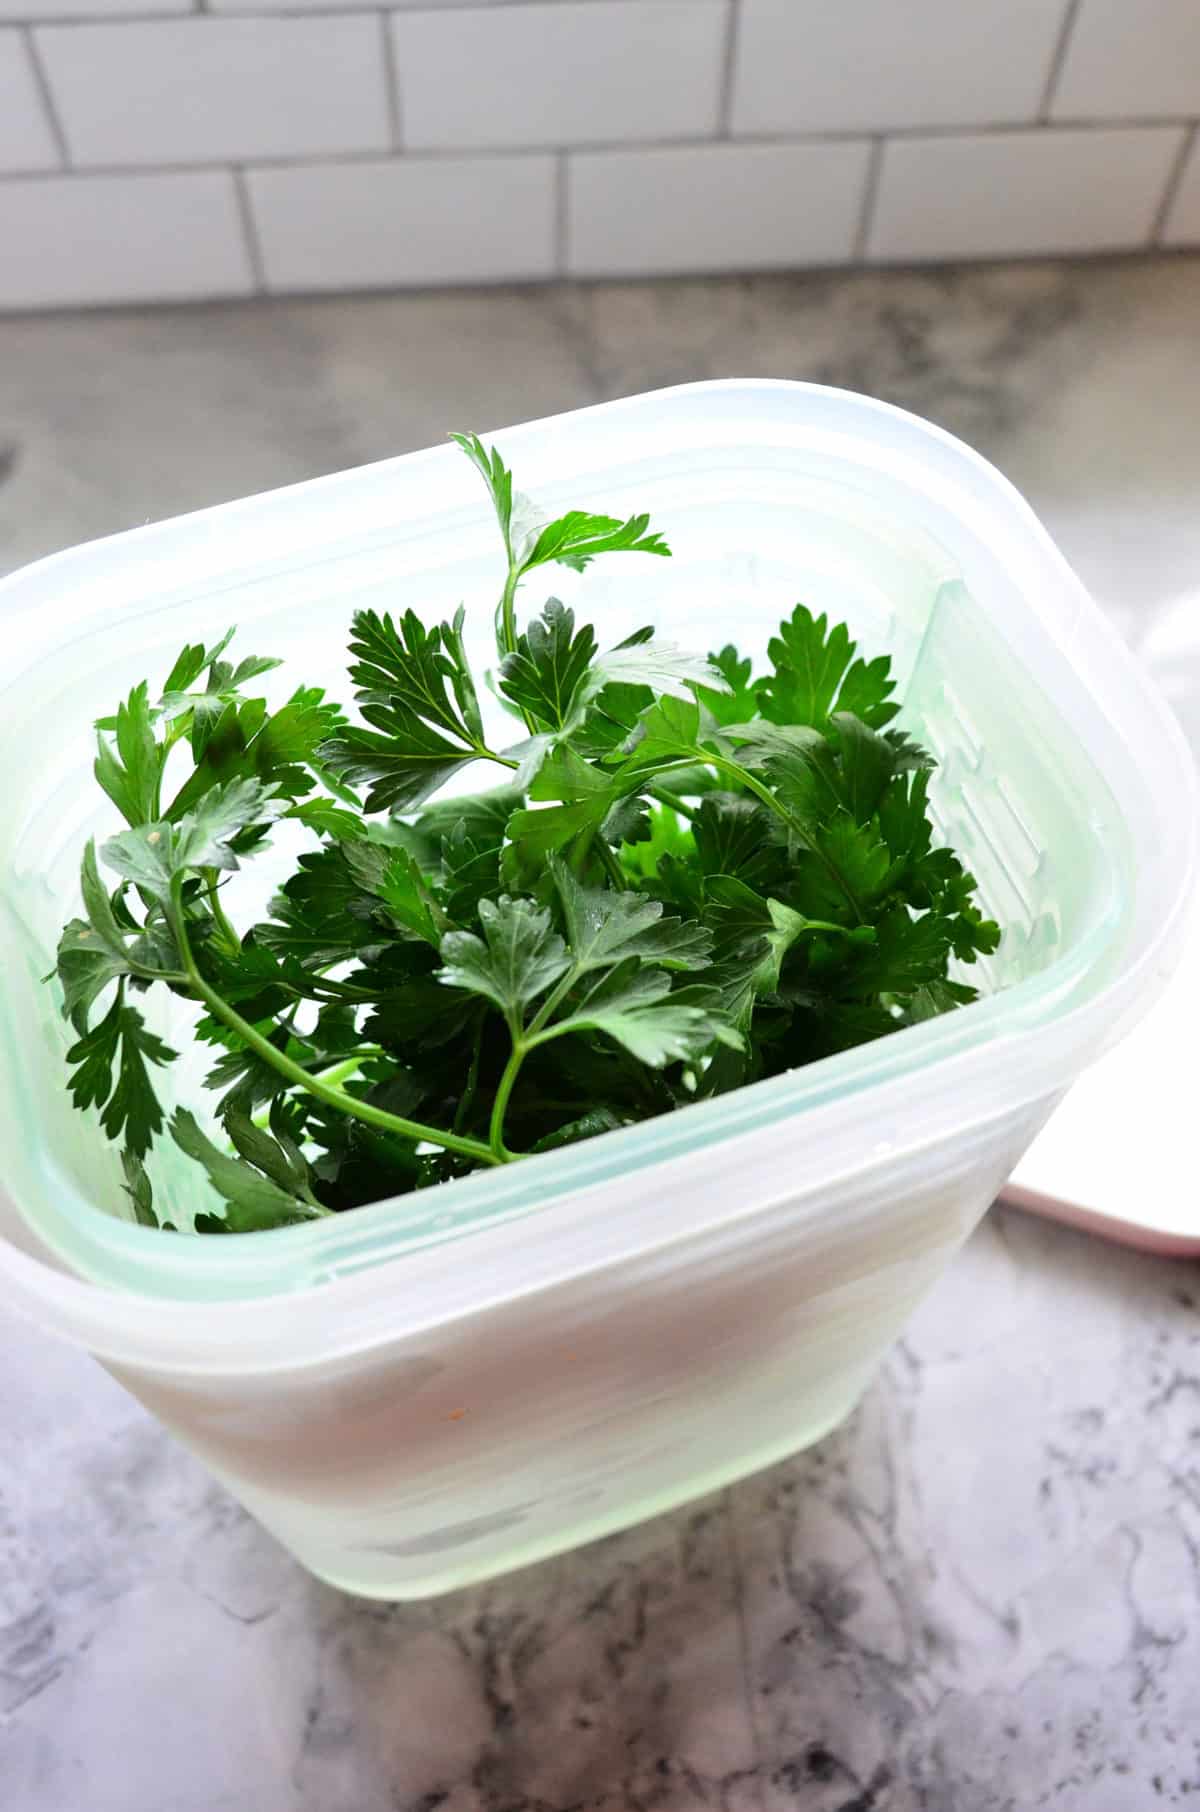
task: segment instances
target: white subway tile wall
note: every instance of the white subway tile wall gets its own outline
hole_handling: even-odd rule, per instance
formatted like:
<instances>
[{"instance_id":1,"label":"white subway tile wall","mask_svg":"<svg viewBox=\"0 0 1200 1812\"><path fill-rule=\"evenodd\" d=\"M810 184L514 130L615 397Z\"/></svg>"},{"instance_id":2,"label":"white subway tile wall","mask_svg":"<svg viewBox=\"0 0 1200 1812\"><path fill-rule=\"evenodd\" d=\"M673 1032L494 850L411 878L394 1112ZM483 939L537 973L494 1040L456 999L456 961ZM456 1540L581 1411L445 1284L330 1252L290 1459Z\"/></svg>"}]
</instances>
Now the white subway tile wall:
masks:
<instances>
[{"instance_id":1,"label":"white subway tile wall","mask_svg":"<svg viewBox=\"0 0 1200 1812\"><path fill-rule=\"evenodd\" d=\"M1166 218L1163 237L1165 244L1176 246L1200 246L1200 135L1193 130L1192 142L1179 184Z\"/></svg>"},{"instance_id":2,"label":"white subway tile wall","mask_svg":"<svg viewBox=\"0 0 1200 1812\"><path fill-rule=\"evenodd\" d=\"M251 294L254 284L231 173L214 171L16 178L0 183L0 308L17 309L70 305L85 300L92 304L200 299Z\"/></svg>"},{"instance_id":3,"label":"white subway tile wall","mask_svg":"<svg viewBox=\"0 0 1200 1812\"><path fill-rule=\"evenodd\" d=\"M244 13L282 12L291 13L308 11L325 12L336 10L363 10L365 0L208 0L207 11L215 13L239 12ZM412 10L429 11L513 5L518 0L387 0L387 10Z\"/></svg>"},{"instance_id":4,"label":"white subway tile wall","mask_svg":"<svg viewBox=\"0 0 1200 1812\"><path fill-rule=\"evenodd\" d=\"M1200 243L1200 0L672 0L189 0L0 0L0 308L419 285L798 267L866 260L966 259Z\"/></svg>"},{"instance_id":5,"label":"white subway tile wall","mask_svg":"<svg viewBox=\"0 0 1200 1812\"><path fill-rule=\"evenodd\" d=\"M249 172L248 181L267 287L272 290L329 290L548 278L556 272L556 166L546 154L491 158L406 159L268 168Z\"/></svg>"},{"instance_id":6,"label":"white subway tile wall","mask_svg":"<svg viewBox=\"0 0 1200 1812\"><path fill-rule=\"evenodd\" d=\"M25 35L14 29L0 29L0 168L20 172L54 168L61 164L61 158L40 94L30 48Z\"/></svg>"},{"instance_id":7,"label":"white subway tile wall","mask_svg":"<svg viewBox=\"0 0 1200 1812\"><path fill-rule=\"evenodd\" d=\"M713 137L718 127L723 47L728 28L728 0L543 0L539 4L397 13L393 25L405 146L421 149L481 149Z\"/></svg>"},{"instance_id":8,"label":"white subway tile wall","mask_svg":"<svg viewBox=\"0 0 1200 1812\"><path fill-rule=\"evenodd\" d=\"M1032 121L1037 117L1068 0L742 0L733 89L733 127L739 133L779 133L957 126Z\"/></svg>"},{"instance_id":9,"label":"white subway tile wall","mask_svg":"<svg viewBox=\"0 0 1200 1812\"><path fill-rule=\"evenodd\" d=\"M192 19L39 27L34 34L73 163L83 166L211 162L388 149L390 132L378 18L372 15L309 18Z\"/></svg>"},{"instance_id":10,"label":"white subway tile wall","mask_svg":"<svg viewBox=\"0 0 1200 1812\"><path fill-rule=\"evenodd\" d=\"M783 268L848 262L855 250L871 148L866 142L840 141L785 145L713 145L572 154L567 163L567 270L577 276L608 276Z\"/></svg>"},{"instance_id":11,"label":"white subway tile wall","mask_svg":"<svg viewBox=\"0 0 1200 1812\"><path fill-rule=\"evenodd\" d=\"M1169 176L1177 165L1185 134L1182 127L1152 126L1090 131L1004 131L974 136L911 137L889 143L884 152L867 254L875 259L936 261L1063 252L1131 250L1149 244Z\"/></svg>"},{"instance_id":12,"label":"white subway tile wall","mask_svg":"<svg viewBox=\"0 0 1200 1812\"><path fill-rule=\"evenodd\" d=\"M1200 113L1200 3L1196 0L1082 0L1054 101L1054 119L1169 117Z\"/></svg>"},{"instance_id":13,"label":"white subway tile wall","mask_svg":"<svg viewBox=\"0 0 1200 1812\"><path fill-rule=\"evenodd\" d=\"M24 22L53 21L67 18L78 19L117 18L132 14L139 16L183 14L195 11L194 0L68 0L27 0L0 0L0 21L17 20Z\"/></svg>"}]
</instances>

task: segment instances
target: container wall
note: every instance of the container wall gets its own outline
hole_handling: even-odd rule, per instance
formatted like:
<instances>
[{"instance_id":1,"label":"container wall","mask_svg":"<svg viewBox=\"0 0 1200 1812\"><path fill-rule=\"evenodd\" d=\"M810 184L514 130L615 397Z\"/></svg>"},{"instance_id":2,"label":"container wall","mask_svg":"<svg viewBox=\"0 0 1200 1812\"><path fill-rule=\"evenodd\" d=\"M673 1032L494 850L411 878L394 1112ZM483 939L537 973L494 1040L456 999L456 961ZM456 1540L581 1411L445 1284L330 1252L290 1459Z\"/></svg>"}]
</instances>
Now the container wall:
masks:
<instances>
[{"instance_id":1,"label":"container wall","mask_svg":"<svg viewBox=\"0 0 1200 1812\"><path fill-rule=\"evenodd\" d=\"M937 830L978 879L980 904L1004 929L1000 949L961 975L988 994L1038 974L1059 954L1112 929L1122 910L1122 883L1114 857L1128 843L1114 799L1098 782L1079 745L1059 734L1050 709L975 597L957 580L940 589L905 697L904 722L938 761L929 792Z\"/></svg>"},{"instance_id":2,"label":"container wall","mask_svg":"<svg viewBox=\"0 0 1200 1812\"><path fill-rule=\"evenodd\" d=\"M911 1311L977 1221L1049 1108L1045 1101L898 1165L878 1165L820 1202L768 1175L747 1178L749 1193L784 1190L770 1206L717 1230L344 1361L306 1371L213 1379L201 1386L126 1368L111 1368L312 1571L349 1591L389 1598L419 1597L470 1583L648 1517L811 1444L849 1413Z\"/></svg>"}]
</instances>

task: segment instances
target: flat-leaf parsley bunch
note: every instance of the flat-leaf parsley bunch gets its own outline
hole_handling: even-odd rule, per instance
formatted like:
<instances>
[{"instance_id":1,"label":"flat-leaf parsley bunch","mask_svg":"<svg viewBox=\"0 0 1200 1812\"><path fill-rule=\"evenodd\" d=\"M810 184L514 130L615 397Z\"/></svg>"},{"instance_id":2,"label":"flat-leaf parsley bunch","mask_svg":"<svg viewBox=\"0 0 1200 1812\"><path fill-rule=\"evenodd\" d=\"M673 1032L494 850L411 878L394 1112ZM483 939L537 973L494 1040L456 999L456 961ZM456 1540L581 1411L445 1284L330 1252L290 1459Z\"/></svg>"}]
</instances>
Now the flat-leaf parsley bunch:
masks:
<instances>
[{"instance_id":1,"label":"flat-leaf parsley bunch","mask_svg":"<svg viewBox=\"0 0 1200 1812\"><path fill-rule=\"evenodd\" d=\"M357 719L308 686L275 710L247 690L276 660L227 657L228 642L187 646L156 693L143 681L99 728L96 778L127 826L82 857L82 914L63 929L56 972L75 1039L68 1053L72 1096L122 1148L127 1190L140 1223L173 1227L170 1204L157 1202L145 1161L165 1127L152 1076L177 1055L146 1025L138 1000L159 987L199 1004L195 1036L211 1046L217 1125L178 1107L168 1134L207 1174L224 1208L194 1218L199 1232L239 1232L297 1223L582 1140L843 1050L970 1001L975 991L947 971L996 948L1000 932L974 905L974 879L933 836L926 805L931 758L891 724L897 712L887 656L860 659L846 629L798 605L769 644L770 669L756 678L732 645L704 659L642 630L609 650L556 598L519 629L517 588L541 566L583 567L607 552L670 553L643 515L623 521L577 510L549 521L518 493L498 453L472 436L454 436L488 484L506 556L491 686L520 727L497 749L486 733L459 612L447 624L359 611L350 632ZM239 929L227 896L231 879L289 819L313 839L261 922ZM471 765L499 770L492 789L434 797Z\"/></svg>"}]
</instances>

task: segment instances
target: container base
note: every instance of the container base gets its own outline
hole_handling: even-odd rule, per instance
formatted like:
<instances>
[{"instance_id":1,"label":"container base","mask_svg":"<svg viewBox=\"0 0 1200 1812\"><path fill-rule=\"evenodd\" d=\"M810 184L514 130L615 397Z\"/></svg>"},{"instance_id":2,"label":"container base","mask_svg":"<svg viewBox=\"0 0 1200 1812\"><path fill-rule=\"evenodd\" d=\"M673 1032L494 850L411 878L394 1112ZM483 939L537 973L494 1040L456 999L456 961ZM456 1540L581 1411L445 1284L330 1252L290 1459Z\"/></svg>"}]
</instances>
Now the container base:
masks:
<instances>
[{"instance_id":1,"label":"container base","mask_svg":"<svg viewBox=\"0 0 1200 1812\"><path fill-rule=\"evenodd\" d=\"M800 1436L790 1435L688 1482L677 1491L648 1498L632 1506L623 1505L502 1553L481 1554L475 1563L465 1559L446 1569L414 1579L410 1572L388 1574L387 1556L376 1550L361 1559L369 1562L370 1572L351 1571L345 1564L351 1553L343 1549L325 1559L317 1549L304 1549L280 1536L294 1557L320 1582L353 1597L393 1603L417 1602L473 1587L532 1566L668 1514L711 1493L733 1485L814 1446L841 1426L857 1407L870 1381L861 1382L833 1414Z\"/></svg>"}]
</instances>

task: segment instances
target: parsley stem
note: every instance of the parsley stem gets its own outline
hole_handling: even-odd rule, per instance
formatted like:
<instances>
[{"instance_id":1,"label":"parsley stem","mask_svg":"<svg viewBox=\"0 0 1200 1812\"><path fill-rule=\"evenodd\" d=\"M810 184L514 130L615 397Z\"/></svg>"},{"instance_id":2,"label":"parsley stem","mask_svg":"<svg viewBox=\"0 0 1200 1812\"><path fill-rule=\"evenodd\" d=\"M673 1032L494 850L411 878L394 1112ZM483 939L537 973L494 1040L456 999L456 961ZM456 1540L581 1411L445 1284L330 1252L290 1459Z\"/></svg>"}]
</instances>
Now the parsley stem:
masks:
<instances>
[{"instance_id":1,"label":"parsley stem","mask_svg":"<svg viewBox=\"0 0 1200 1812\"><path fill-rule=\"evenodd\" d=\"M520 578L520 570L510 563L501 600L499 628L499 651L502 658L514 652L517 643L515 620L515 596Z\"/></svg>"},{"instance_id":2,"label":"parsley stem","mask_svg":"<svg viewBox=\"0 0 1200 1812\"><path fill-rule=\"evenodd\" d=\"M527 1028L521 1029L519 1022L509 1021L512 1049L495 1095L489 1131L490 1147L496 1161L509 1161L518 1155L509 1151L503 1143L503 1125L510 1097L528 1051L558 1036L560 1028L546 1024L583 972L577 963L573 965L549 993Z\"/></svg>"},{"instance_id":3,"label":"parsley stem","mask_svg":"<svg viewBox=\"0 0 1200 1812\"><path fill-rule=\"evenodd\" d=\"M207 899L215 924L231 955L236 955L241 949L240 938L224 911L219 895L218 871L214 868L208 868L203 871L205 878Z\"/></svg>"},{"instance_id":4,"label":"parsley stem","mask_svg":"<svg viewBox=\"0 0 1200 1812\"><path fill-rule=\"evenodd\" d=\"M525 1035L527 1041L539 1034L583 972L576 962L552 989L531 1021Z\"/></svg>"},{"instance_id":5,"label":"parsley stem","mask_svg":"<svg viewBox=\"0 0 1200 1812\"><path fill-rule=\"evenodd\" d=\"M628 890L628 882L616 856L604 837L597 833L594 845L605 869L614 887L623 892Z\"/></svg>"},{"instance_id":6,"label":"parsley stem","mask_svg":"<svg viewBox=\"0 0 1200 1812\"><path fill-rule=\"evenodd\" d=\"M397 1116L348 1094L334 1084L314 1076L277 1049L210 986L199 971L187 936L177 882L173 883L171 922L190 987L215 1017L235 1032L248 1048L290 1082L351 1117L420 1142L427 1142L489 1164L503 1162L507 1154L501 1155L482 1142Z\"/></svg>"},{"instance_id":7,"label":"parsley stem","mask_svg":"<svg viewBox=\"0 0 1200 1812\"><path fill-rule=\"evenodd\" d=\"M671 790L656 783L647 789L651 796L690 821L696 816L696 809L679 795Z\"/></svg>"},{"instance_id":8,"label":"parsley stem","mask_svg":"<svg viewBox=\"0 0 1200 1812\"><path fill-rule=\"evenodd\" d=\"M497 1088L489 1128L489 1152L493 1162L508 1162L514 1154L509 1152L503 1142L503 1124L509 1100L527 1051L527 1046L520 1037L514 1037L511 1053Z\"/></svg>"},{"instance_id":9,"label":"parsley stem","mask_svg":"<svg viewBox=\"0 0 1200 1812\"><path fill-rule=\"evenodd\" d=\"M336 1086L351 1076L369 1059L383 1054L382 1048L376 1045L364 1046L357 1054L317 1073L317 1078L328 1085Z\"/></svg>"},{"instance_id":10,"label":"parsley stem","mask_svg":"<svg viewBox=\"0 0 1200 1812\"><path fill-rule=\"evenodd\" d=\"M485 745L481 744L475 744L475 752L480 759L487 760L505 767L512 771L518 770L519 762L494 751Z\"/></svg>"},{"instance_id":11,"label":"parsley stem","mask_svg":"<svg viewBox=\"0 0 1200 1812\"><path fill-rule=\"evenodd\" d=\"M510 1016L508 1020L512 1049L495 1095L489 1131L491 1149L499 1160L507 1160L517 1155L508 1151L503 1142L503 1123L511 1094L526 1055L537 1045L556 1035L557 1027L544 1030L546 1024L583 972L576 962L560 979L548 994L527 1028L523 1028L518 1017Z\"/></svg>"},{"instance_id":12,"label":"parsley stem","mask_svg":"<svg viewBox=\"0 0 1200 1812\"><path fill-rule=\"evenodd\" d=\"M336 1085L352 1075L370 1057L384 1055L380 1046L364 1046L356 1056L347 1059L316 1072L320 1079L327 1083ZM252 1124L264 1129L269 1125L270 1107L269 1105L251 1116Z\"/></svg>"},{"instance_id":13,"label":"parsley stem","mask_svg":"<svg viewBox=\"0 0 1200 1812\"><path fill-rule=\"evenodd\" d=\"M521 576L521 569L513 564L510 550L508 571L498 613L497 630L498 650L502 660L516 651L517 641L515 614L515 597ZM531 735L537 734L537 724L532 714L522 705L520 713L526 728Z\"/></svg>"}]
</instances>

